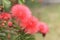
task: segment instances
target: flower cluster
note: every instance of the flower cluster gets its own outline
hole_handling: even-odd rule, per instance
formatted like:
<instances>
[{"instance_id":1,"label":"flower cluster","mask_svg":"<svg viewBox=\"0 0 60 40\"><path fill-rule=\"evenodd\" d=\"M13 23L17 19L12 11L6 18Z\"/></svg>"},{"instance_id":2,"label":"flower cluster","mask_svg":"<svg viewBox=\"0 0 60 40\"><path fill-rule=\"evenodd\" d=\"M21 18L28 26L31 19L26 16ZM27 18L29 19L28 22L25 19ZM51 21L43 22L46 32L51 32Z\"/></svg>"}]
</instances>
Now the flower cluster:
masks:
<instances>
[{"instance_id":1,"label":"flower cluster","mask_svg":"<svg viewBox=\"0 0 60 40\"><path fill-rule=\"evenodd\" d=\"M10 27L14 26L13 22L11 21L12 19L19 25L19 29L20 27L23 31L24 29L24 32L27 34L34 34L38 32L43 33L41 34L46 34L48 31L48 25L47 24L43 22L39 22L39 21L36 17L32 15L32 13L28 7L22 4L18 4L14 5L11 9L11 14L10 14L6 12L2 12L0 15L0 19L2 22L0 24L1 24L4 26L6 23L7 21L7 25ZM2 25L0 25L0 26L1 26Z\"/></svg>"},{"instance_id":2,"label":"flower cluster","mask_svg":"<svg viewBox=\"0 0 60 40\"><path fill-rule=\"evenodd\" d=\"M32 14L28 7L22 4L16 4L16 5L12 7L11 11L13 18L14 16L16 20L17 18L18 22L20 19L20 23L18 23L23 30L24 28L24 32L30 34L35 34L37 32L41 32L42 34L46 34L48 32L48 28L47 24L43 22L39 22L39 20L34 16L32 16Z\"/></svg>"},{"instance_id":3,"label":"flower cluster","mask_svg":"<svg viewBox=\"0 0 60 40\"><path fill-rule=\"evenodd\" d=\"M10 19L11 21L11 14L10 14L6 12L2 12L0 15L0 27L3 26L5 26L7 22L9 22Z\"/></svg>"}]
</instances>

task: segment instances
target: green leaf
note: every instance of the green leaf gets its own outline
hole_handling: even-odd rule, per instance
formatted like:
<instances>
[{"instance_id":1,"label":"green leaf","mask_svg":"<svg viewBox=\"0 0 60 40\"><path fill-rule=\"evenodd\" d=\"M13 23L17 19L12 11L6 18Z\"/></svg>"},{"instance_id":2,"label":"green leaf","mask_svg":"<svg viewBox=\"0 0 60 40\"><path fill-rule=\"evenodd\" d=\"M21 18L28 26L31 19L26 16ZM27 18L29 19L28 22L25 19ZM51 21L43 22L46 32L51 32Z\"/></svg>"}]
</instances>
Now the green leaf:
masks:
<instances>
[{"instance_id":1,"label":"green leaf","mask_svg":"<svg viewBox=\"0 0 60 40\"><path fill-rule=\"evenodd\" d=\"M11 6L11 2L8 0L3 0L3 4L4 8L5 11L9 11Z\"/></svg>"},{"instance_id":2,"label":"green leaf","mask_svg":"<svg viewBox=\"0 0 60 40\"><path fill-rule=\"evenodd\" d=\"M5 33L0 33L0 39L3 40L7 40L7 37Z\"/></svg>"},{"instance_id":3,"label":"green leaf","mask_svg":"<svg viewBox=\"0 0 60 40\"><path fill-rule=\"evenodd\" d=\"M19 5L20 4L23 4L24 2L24 0L18 0Z\"/></svg>"}]
</instances>

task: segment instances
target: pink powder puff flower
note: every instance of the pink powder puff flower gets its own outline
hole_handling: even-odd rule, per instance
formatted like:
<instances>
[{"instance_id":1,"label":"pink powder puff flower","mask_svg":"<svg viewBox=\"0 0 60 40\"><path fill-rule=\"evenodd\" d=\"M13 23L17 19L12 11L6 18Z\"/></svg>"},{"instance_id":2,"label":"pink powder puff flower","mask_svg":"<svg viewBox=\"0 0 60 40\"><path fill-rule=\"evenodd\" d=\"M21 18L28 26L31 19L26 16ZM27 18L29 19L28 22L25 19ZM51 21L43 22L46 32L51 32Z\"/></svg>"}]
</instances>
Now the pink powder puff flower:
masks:
<instances>
[{"instance_id":1,"label":"pink powder puff flower","mask_svg":"<svg viewBox=\"0 0 60 40\"><path fill-rule=\"evenodd\" d=\"M39 27L40 30L38 31L41 32L42 34L46 34L49 30L48 25L46 23L42 22L38 23L40 24Z\"/></svg>"},{"instance_id":2,"label":"pink powder puff flower","mask_svg":"<svg viewBox=\"0 0 60 40\"><path fill-rule=\"evenodd\" d=\"M30 9L26 6L22 4L17 4L13 6L11 10L12 15L16 18L22 20L26 18L27 18L31 17L31 13Z\"/></svg>"},{"instance_id":3,"label":"pink powder puff flower","mask_svg":"<svg viewBox=\"0 0 60 40\"><path fill-rule=\"evenodd\" d=\"M22 21L21 25L22 23L22 28L24 28L26 33L29 34L36 34L34 33L38 32L39 27L37 26L38 24L38 19L35 17L34 16L30 17L26 22L26 20Z\"/></svg>"}]
</instances>

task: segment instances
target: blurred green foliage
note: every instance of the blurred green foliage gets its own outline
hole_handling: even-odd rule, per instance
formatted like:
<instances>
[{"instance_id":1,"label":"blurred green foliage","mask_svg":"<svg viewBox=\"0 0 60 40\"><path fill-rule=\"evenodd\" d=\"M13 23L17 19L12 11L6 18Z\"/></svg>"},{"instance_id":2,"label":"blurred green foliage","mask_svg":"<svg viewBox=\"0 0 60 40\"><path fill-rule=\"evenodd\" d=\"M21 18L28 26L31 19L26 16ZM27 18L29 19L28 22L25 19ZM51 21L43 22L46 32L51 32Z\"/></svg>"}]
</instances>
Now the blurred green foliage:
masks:
<instances>
[{"instance_id":1,"label":"blurred green foliage","mask_svg":"<svg viewBox=\"0 0 60 40\"><path fill-rule=\"evenodd\" d=\"M39 4L38 0L17 0L19 4L24 4L30 7L33 7L40 6L40 2ZM17 2L14 0L0 0L0 5L4 6L4 10L7 11L9 11L13 3L12 2L12 1Z\"/></svg>"},{"instance_id":2,"label":"blurred green foliage","mask_svg":"<svg viewBox=\"0 0 60 40\"><path fill-rule=\"evenodd\" d=\"M5 11L9 11L11 6L11 2L8 0L4 0L2 1L4 8Z\"/></svg>"},{"instance_id":3,"label":"blurred green foliage","mask_svg":"<svg viewBox=\"0 0 60 40\"><path fill-rule=\"evenodd\" d=\"M25 4L29 6L29 7L33 7L40 6L40 2L39 4L38 0L25 0Z\"/></svg>"}]
</instances>

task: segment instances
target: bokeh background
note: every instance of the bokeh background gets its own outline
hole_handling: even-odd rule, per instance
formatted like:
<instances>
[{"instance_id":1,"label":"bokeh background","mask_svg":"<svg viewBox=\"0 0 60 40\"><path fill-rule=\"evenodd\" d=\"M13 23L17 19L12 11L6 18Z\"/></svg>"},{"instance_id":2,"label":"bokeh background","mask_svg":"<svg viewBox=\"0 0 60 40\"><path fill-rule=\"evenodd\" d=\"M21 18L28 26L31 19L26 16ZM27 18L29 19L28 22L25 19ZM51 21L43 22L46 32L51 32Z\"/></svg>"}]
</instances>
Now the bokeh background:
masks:
<instances>
[{"instance_id":1,"label":"bokeh background","mask_svg":"<svg viewBox=\"0 0 60 40\"><path fill-rule=\"evenodd\" d=\"M29 6L34 16L37 16L35 17L39 18L40 21L43 21L47 23L49 27L49 31L45 38L43 38L41 34L36 34L36 39L39 40L60 40L60 0L47 0L49 1L45 0L36 0L30 1L32 0L26 0L29 1L24 4L27 4Z\"/></svg>"}]
</instances>

